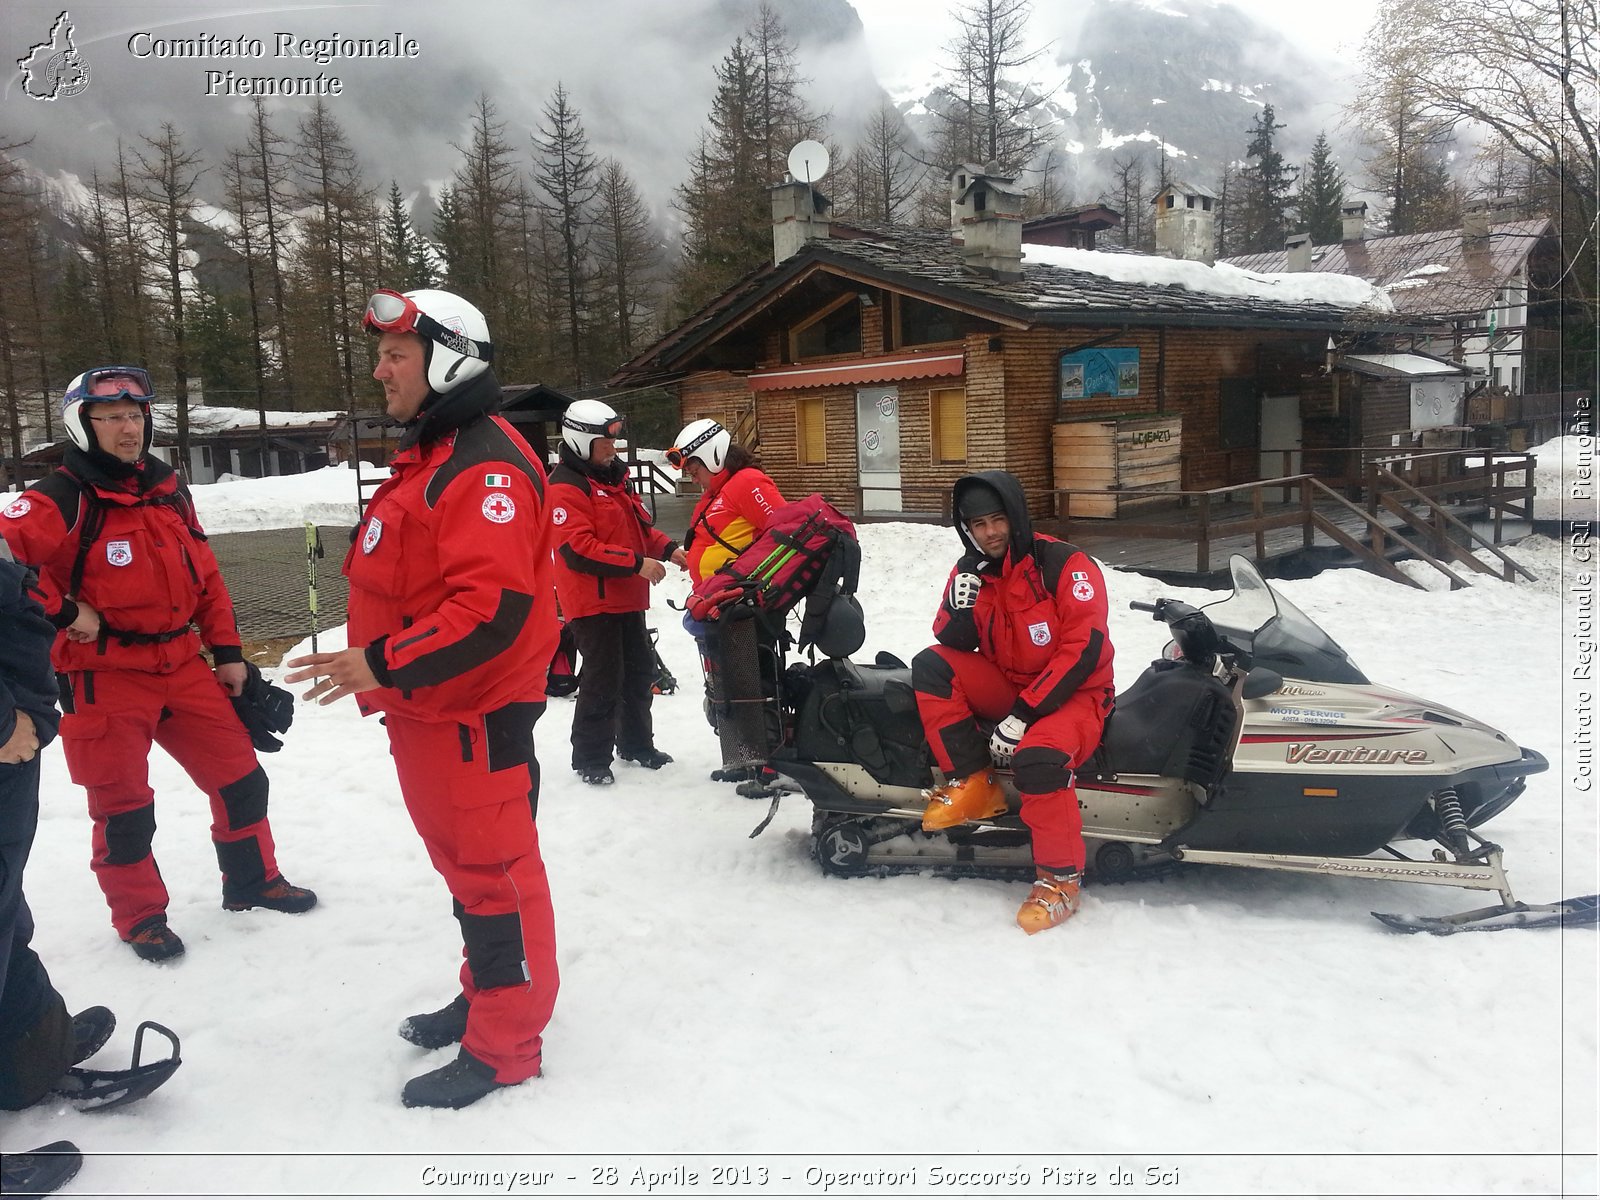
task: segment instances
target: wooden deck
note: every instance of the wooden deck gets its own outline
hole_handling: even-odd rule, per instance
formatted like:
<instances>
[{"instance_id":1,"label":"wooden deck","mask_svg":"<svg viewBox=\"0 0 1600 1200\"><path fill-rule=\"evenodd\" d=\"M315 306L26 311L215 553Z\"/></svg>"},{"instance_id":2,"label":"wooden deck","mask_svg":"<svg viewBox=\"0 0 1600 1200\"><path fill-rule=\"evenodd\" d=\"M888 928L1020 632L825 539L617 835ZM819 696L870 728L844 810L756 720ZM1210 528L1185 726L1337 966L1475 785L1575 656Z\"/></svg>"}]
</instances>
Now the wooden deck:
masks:
<instances>
[{"instance_id":1,"label":"wooden deck","mask_svg":"<svg viewBox=\"0 0 1600 1200\"><path fill-rule=\"evenodd\" d=\"M1242 553L1268 573L1313 573L1320 566L1346 561L1342 549L1320 532L1312 531L1308 542L1301 505L1288 503L1265 504L1259 516L1297 522L1266 530L1217 535L1216 524L1235 516L1242 522L1258 516L1250 503L1223 504L1211 508L1213 527L1206 569L1199 562L1199 545L1192 532L1196 518L1192 507L1140 512L1140 526L1169 526L1172 537L1119 535L1116 520L1046 518L1036 523L1040 530L1071 541L1107 565L1148 574L1173 582L1202 586L1227 579L1229 557ZM1368 524L1348 510L1329 502L1316 510L1353 538L1366 540ZM1388 528L1400 528L1400 519L1388 515L1380 518ZM1480 513L1458 514L1467 520Z\"/></svg>"}]
</instances>

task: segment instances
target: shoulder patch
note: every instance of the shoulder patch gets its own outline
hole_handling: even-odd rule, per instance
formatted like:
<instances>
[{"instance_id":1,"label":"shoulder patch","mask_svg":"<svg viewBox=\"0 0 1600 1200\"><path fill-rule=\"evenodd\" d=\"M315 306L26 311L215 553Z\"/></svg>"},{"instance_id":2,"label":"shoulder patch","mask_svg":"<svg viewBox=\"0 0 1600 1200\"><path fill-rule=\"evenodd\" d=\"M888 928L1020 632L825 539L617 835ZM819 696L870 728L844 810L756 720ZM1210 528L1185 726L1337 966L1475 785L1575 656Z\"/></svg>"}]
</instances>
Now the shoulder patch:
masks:
<instances>
[{"instance_id":1,"label":"shoulder patch","mask_svg":"<svg viewBox=\"0 0 1600 1200\"><path fill-rule=\"evenodd\" d=\"M17 498L7 505L3 511L5 517L16 519L25 516L32 508L32 502L23 496Z\"/></svg>"}]
</instances>

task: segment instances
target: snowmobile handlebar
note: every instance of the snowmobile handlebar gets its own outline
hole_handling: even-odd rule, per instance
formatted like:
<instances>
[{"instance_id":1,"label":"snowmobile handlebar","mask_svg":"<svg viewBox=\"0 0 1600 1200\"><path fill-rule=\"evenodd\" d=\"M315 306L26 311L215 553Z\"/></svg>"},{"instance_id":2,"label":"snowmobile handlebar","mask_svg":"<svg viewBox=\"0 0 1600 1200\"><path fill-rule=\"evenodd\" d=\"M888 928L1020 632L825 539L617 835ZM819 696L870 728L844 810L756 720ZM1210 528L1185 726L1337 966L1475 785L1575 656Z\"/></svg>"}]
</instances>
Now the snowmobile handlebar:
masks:
<instances>
[{"instance_id":1,"label":"snowmobile handlebar","mask_svg":"<svg viewBox=\"0 0 1600 1200\"><path fill-rule=\"evenodd\" d=\"M1155 620L1167 624L1183 658L1197 666L1209 670L1217 655L1223 648L1222 640L1203 611L1185 602L1161 597L1154 602L1130 601L1130 609L1150 612Z\"/></svg>"}]
</instances>

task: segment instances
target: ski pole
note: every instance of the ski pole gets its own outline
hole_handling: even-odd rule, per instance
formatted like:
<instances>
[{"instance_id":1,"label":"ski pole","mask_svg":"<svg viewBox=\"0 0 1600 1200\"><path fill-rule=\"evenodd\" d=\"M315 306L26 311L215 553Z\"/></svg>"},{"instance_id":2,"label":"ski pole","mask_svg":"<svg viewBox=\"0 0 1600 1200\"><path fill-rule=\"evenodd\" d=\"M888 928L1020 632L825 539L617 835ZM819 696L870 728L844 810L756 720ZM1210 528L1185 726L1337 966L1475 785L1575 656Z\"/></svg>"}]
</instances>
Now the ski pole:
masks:
<instances>
[{"instance_id":1,"label":"ski pole","mask_svg":"<svg viewBox=\"0 0 1600 1200\"><path fill-rule=\"evenodd\" d=\"M323 548L319 531L313 522L306 520L305 527L309 610L311 625L311 653L317 653L319 605L317 585L317 560L323 556Z\"/></svg>"}]
</instances>

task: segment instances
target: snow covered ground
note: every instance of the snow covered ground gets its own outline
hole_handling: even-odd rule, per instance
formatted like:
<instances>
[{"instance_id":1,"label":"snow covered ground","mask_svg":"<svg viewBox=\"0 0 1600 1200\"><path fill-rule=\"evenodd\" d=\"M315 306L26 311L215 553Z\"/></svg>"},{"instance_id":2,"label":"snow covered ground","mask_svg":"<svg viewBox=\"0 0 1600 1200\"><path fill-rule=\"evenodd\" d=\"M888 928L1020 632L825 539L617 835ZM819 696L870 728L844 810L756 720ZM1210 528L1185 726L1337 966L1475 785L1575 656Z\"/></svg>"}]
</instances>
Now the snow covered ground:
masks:
<instances>
[{"instance_id":1,"label":"snow covered ground","mask_svg":"<svg viewBox=\"0 0 1600 1200\"><path fill-rule=\"evenodd\" d=\"M1209 868L1159 882L1091 888L1071 925L1030 939L1012 925L1019 885L913 876L845 881L823 876L808 856L809 804L792 796L762 837L747 837L767 807L706 779L719 757L701 713L695 653L668 605L688 590L677 573L654 591L662 654L685 687L655 704L658 743L679 761L655 774L620 764L615 788L587 789L567 769L571 702L555 701L537 731L545 777L539 824L556 904L563 981L540 1078L455 1114L400 1108L403 1081L450 1058L400 1041L397 1022L451 998L460 944L449 901L402 809L381 727L346 701L325 710L302 705L283 752L267 758L279 855L288 877L318 889L323 904L308 916L222 912L203 798L159 751L152 762L160 825L156 844L187 958L154 968L117 943L88 867L88 821L56 747L45 754L43 816L27 882L42 953L70 1006L113 1005L123 1024L95 1064L125 1066L137 1020L154 1017L182 1034L184 1066L162 1091L128 1111L93 1118L52 1103L0 1119L0 1145L12 1152L65 1136L94 1154L67 1195L182 1195L1391 1195L1594 1194L1597 1112L1596 933L1579 929L1406 938L1376 924L1369 909L1447 913L1494 901L1465 891ZM1375 678L1484 718L1554 762L1487 831L1503 844L1517 895L1532 902L1597 892L1592 683L1578 675L1594 644L1593 567L1582 544L1535 538L1512 551L1540 582L1419 592L1352 570L1280 586ZM938 589L958 547L949 530L910 523L863 527L867 648L909 656L925 644ZM347 472L197 487L202 517L214 531L297 522L299 511L351 503ZM1189 592L1109 571L1119 686L1126 687L1162 646L1161 630L1126 602Z\"/></svg>"}]
</instances>

